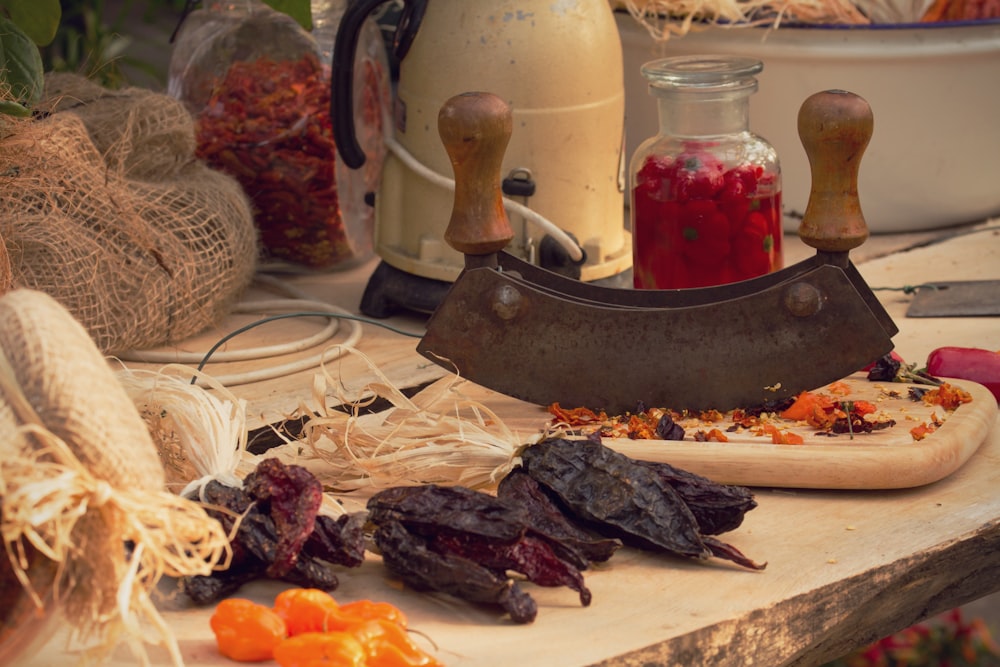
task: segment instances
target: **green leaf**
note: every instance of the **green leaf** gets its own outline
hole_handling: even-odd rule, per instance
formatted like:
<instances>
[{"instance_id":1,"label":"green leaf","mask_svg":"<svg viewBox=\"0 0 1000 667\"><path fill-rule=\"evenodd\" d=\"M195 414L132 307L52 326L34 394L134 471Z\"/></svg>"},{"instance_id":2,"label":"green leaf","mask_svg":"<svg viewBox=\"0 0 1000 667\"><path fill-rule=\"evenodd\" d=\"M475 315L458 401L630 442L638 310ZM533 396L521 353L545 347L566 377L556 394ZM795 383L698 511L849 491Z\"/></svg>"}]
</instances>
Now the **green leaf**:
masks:
<instances>
[{"instance_id":1,"label":"green leaf","mask_svg":"<svg viewBox=\"0 0 1000 667\"><path fill-rule=\"evenodd\" d=\"M38 102L42 95L44 83L42 62L39 49L31 39L20 28L7 18L0 16L0 99L30 109ZM5 105L1 111L15 115L22 115L16 108Z\"/></svg>"},{"instance_id":2,"label":"green leaf","mask_svg":"<svg viewBox=\"0 0 1000 667\"><path fill-rule=\"evenodd\" d=\"M61 20L61 8L59 0L0 0L0 7L6 10L7 14L13 23L20 27L33 43L39 46L48 45L54 38Z\"/></svg>"},{"instance_id":3,"label":"green leaf","mask_svg":"<svg viewBox=\"0 0 1000 667\"><path fill-rule=\"evenodd\" d=\"M27 117L31 115L31 110L23 105L17 102L6 100L0 100L0 114L18 117Z\"/></svg>"},{"instance_id":4,"label":"green leaf","mask_svg":"<svg viewBox=\"0 0 1000 667\"><path fill-rule=\"evenodd\" d=\"M312 27L311 4L310 0L264 0L266 4L275 10L283 13L289 16L301 25L306 31L311 31Z\"/></svg>"}]
</instances>

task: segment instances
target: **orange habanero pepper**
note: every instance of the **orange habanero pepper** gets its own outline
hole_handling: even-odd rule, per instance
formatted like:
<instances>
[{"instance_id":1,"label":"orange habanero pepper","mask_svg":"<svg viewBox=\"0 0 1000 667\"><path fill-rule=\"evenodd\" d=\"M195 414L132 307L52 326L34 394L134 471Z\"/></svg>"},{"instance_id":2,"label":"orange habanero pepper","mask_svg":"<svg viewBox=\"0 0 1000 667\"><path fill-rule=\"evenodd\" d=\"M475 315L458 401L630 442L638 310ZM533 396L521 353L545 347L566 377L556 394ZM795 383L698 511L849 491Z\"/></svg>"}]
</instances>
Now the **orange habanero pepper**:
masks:
<instances>
[{"instance_id":1,"label":"orange habanero pepper","mask_svg":"<svg viewBox=\"0 0 1000 667\"><path fill-rule=\"evenodd\" d=\"M308 632L320 632L345 629L337 619L339 615L339 605L333 597L325 591L313 588L295 588L282 591L276 596L273 609L284 621L287 627L289 637Z\"/></svg>"},{"instance_id":2,"label":"orange habanero pepper","mask_svg":"<svg viewBox=\"0 0 1000 667\"><path fill-rule=\"evenodd\" d=\"M249 662L272 660L274 648L286 637L287 631L284 620L270 608L246 599L232 598L222 600L217 606L210 620L210 625L215 635L218 649L223 656L236 661Z\"/></svg>"},{"instance_id":3,"label":"orange habanero pepper","mask_svg":"<svg viewBox=\"0 0 1000 667\"><path fill-rule=\"evenodd\" d=\"M383 619L374 619L365 622L352 629L351 632L365 647L369 656L365 667L443 667L440 663L413 642L405 628L391 621Z\"/></svg>"},{"instance_id":4,"label":"orange habanero pepper","mask_svg":"<svg viewBox=\"0 0 1000 667\"><path fill-rule=\"evenodd\" d=\"M359 622L377 619L384 619L396 623L405 629L407 626L407 619L405 615L400 609L388 602L378 602L370 600L357 600L340 605L339 611L342 615L357 618Z\"/></svg>"},{"instance_id":5,"label":"orange habanero pepper","mask_svg":"<svg viewBox=\"0 0 1000 667\"><path fill-rule=\"evenodd\" d=\"M368 654L366 648L353 634L345 632L307 632L285 639L276 646L273 653L275 661L282 667L366 667Z\"/></svg>"}]
</instances>

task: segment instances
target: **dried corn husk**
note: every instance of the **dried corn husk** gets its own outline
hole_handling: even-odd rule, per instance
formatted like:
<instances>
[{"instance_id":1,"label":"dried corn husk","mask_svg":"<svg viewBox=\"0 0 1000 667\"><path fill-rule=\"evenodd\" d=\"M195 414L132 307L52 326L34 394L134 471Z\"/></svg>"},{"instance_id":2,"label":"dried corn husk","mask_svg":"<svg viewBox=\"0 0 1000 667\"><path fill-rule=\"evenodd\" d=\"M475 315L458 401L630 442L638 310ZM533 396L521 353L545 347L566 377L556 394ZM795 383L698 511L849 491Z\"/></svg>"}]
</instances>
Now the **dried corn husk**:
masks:
<instances>
[{"instance_id":1,"label":"dried corn husk","mask_svg":"<svg viewBox=\"0 0 1000 667\"><path fill-rule=\"evenodd\" d=\"M124 369L116 376L145 422L159 452L166 472L168 488L179 489L179 494L186 497L198 492L211 479L236 488L243 484L236 472L247 447L246 403L209 375L180 364L169 364L157 371ZM211 388L211 392L190 380L194 377Z\"/></svg>"},{"instance_id":2,"label":"dried corn husk","mask_svg":"<svg viewBox=\"0 0 1000 667\"><path fill-rule=\"evenodd\" d=\"M154 606L149 594L161 577L208 573L228 556L229 542L219 523L208 516L201 507L164 490L164 471L143 420L85 329L60 304L42 292L18 288L0 298L0 500L3 514L0 529L13 573L38 606L52 604L45 613L61 612L79 639L101 657L122 641L130 643L140 662L145 662L144 642L151 636L165 645L176 665L183 663L174 638ZM23 554L28 544L59 566L49 592L31 588Z\"/></svg>"},{"instance_id":3,"label":"dried corn husk","mask_svg":"<svg viewBox=\"0 0 1000 667\"><path fill-rule=\"evenodd\" d=\"M524 443L519 435L510 429L490 409L460 393L463 380L452 374L429 386L412 398L406 396L361 352L350 348L349 353L364 360L376 377L361 393L371 398L355 402L350 413L331 408L304 423L303 440L269 450L269 454L308 468L327 486L341 492L378 489L400 484L459 484L475 488L493 487L518 461L516 453ZM336 391L342 404L349 402L325 365L316 376L313 389L315 404L326 405L327 390ZM365 408L378 399L388 400L393 407L382 411L365 413Z\"/></svg>"},{"instance_id":4,"label":"dried corn husk","mask_svg":"<svg viewBox=\"0 0 1000 667\"><path fill-rule=\"evenodd\" d=\"M866 24L870 21L851 0L613 0L612 6L625 10L646 29L655 41L665 41L673 37L680 37L690 32L710 27L741 28L752 26L769 25L776 28L785 21L827 24Z\"/></svg>"}]
</instances>

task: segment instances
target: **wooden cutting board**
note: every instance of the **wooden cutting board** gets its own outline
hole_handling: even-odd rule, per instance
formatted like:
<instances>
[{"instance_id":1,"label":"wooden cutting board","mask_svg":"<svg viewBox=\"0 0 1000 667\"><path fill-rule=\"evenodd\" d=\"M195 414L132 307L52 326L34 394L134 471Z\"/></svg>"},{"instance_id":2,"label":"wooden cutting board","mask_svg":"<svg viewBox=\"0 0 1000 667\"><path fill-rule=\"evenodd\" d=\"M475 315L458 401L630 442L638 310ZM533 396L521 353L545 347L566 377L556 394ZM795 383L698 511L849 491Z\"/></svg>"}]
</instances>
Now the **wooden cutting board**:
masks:
<instances>
[{"instance_id":1,"label":"wooden cutting board","mask_svg":"<svg viewBox=\"0 0 1000 667\"><path fill-rule=\"evenodd\" d=\"M780 424L805 438L802 445L774 445L770 438L749 432L727 433L728 442L695 442L689 434L684 441L604 439L603 443L633 458L664 462L707 477L717 482L752 486L827 489L885 489L914 487L937 481L949 475L963 465L980 446L997 423L998 404L989 390L978 384L962 380L949 381L970 393L974 399L948 414L939 406L930 406L907 398L909 384L870 382L861 374L843 380L852 388L845 400L865 400L875 404L897 421L894 427L863 434L830 436L820 434L807 425ZM910 432L912 428L931 419L932 413L945 418L944 423L923 440L915 441ZM732 420L728 419L715 426L724 432ZM889 391L898 392L899 397L889 397Z\"/></svg>"}]
</instances>

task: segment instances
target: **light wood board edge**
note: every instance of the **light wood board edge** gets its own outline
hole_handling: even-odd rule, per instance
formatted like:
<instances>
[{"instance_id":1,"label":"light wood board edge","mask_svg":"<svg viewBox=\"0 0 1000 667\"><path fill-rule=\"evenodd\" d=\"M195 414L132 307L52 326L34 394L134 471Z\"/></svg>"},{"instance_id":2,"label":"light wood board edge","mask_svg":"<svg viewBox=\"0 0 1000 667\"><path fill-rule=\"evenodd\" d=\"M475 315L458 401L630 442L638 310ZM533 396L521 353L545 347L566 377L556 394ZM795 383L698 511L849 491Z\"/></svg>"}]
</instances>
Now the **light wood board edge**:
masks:
<instances>
[{"instance_id":1,"label":"light wood board edge","mask_svg":"<svg viewBox=\"0 0 1000 667\"><path fill-rule=\"evenodd\" d=\"M943 479L963 465L977 450L997 423L998 404L991 392L982 385L964 380L952 380L972 395L973 401L960 407L935 431L923 440L903 445L866 444L863 440L850 444L775 445L768 443L731 443L647 440L603 439L604 445L634 458L666 463L722 483L761 487L828 489L894 489L921 486Z\"/></svg>"}]
</instances>

